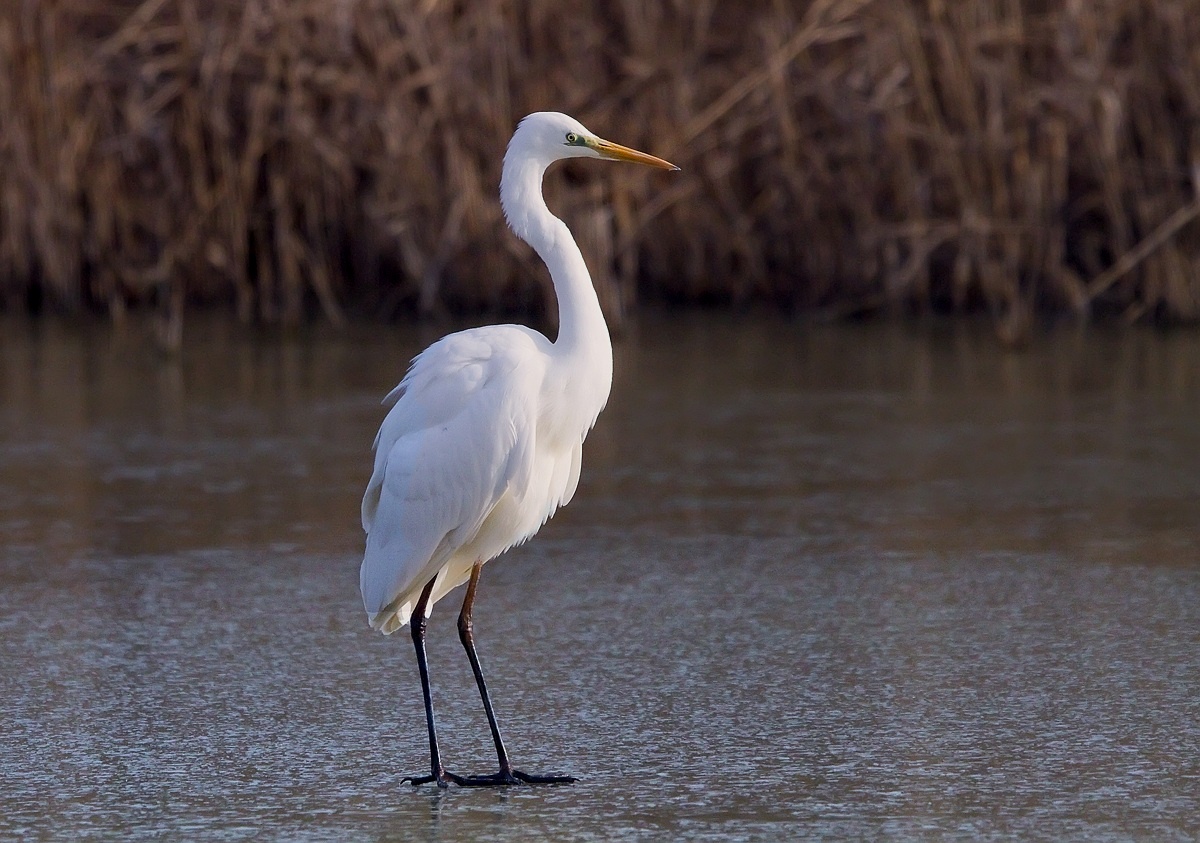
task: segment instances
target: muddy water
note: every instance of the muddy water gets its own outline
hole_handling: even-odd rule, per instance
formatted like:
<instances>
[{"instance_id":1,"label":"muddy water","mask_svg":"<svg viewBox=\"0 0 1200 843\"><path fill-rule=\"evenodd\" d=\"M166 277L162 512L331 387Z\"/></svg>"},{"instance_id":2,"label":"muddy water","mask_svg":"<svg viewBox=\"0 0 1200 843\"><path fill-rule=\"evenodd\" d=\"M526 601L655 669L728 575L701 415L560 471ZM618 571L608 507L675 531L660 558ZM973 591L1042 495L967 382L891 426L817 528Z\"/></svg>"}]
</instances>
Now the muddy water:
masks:
<instances>
[{"instance_id":1,"label":"muddy water","mask_svg":"<svg viewBox=\"0 0 1200 843\"><path fill-rule=\"evenodd\" d=\"M683 320L645 319L619 348L614 398L589 442L580 494L535 540L484 569L475 630L509 745L520 767L577 774L575 787L436 792L399 783L427 766L417 673L406 636L381 637L367 630L355 590L361 539L356 513L380 406L407 358L432 336L401 328L263 339L195 322L178 359L149 356L139 332L0 322L0 838L406 840L926 838L1194 839L1200 824L1200 336L1061 330L1012 355L972 329L798 325L710 315ZM452 770L484 773L492 764L485 723L453 628L453 596L431 621L431 659L444 751Z\"/></svg>"}]
</instances>

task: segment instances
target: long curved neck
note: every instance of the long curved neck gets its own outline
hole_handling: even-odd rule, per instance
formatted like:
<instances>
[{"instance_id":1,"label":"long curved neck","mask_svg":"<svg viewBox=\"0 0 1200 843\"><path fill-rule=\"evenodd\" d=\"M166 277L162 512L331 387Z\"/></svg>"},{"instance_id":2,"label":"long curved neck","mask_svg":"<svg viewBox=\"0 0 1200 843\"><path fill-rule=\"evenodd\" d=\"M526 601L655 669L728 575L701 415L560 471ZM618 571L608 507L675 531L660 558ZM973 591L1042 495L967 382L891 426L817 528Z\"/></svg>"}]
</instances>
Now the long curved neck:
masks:
<instances>
[{"instance_id":1,"label":"long curved neck","mask_svg":"<svg viewBox=\"0 0 1200 843\"><path fill-rule=\"evenodd\" d=\"M501 202L508 223L516 235L533 247L549 270L558 302L559 316L559 331L554 345L557 352L569 358L606 358L611 369L611 343L606 323L582 255L567 226L550 212L543 199L541 186L546 164L534 159L511 160L506 156L501 181Z\"/></svg>"}]
</instances>

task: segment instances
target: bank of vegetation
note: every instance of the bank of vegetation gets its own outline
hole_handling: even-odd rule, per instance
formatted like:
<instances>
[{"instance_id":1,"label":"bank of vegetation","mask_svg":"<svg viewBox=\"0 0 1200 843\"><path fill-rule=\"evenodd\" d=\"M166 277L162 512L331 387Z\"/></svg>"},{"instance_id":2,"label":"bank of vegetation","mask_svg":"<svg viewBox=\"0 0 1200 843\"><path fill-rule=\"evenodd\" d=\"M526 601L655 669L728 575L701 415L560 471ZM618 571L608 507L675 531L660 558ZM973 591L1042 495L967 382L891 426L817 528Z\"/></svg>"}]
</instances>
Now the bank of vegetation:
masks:
<instances>
[{"instance_id":1,"label":"bank of vegetation","mask_svg":"<svg viewBox=\"0 0 1200 843\"><path fill-rule=\"evenodd\" d=\"M571 164L546 183L552 206L570 222L591 262L605 306L615 319L647 300L710 304L759 302L829 314L938 310L991 313L1002 333L1017 335L1040 312L1194 323L1200 316L1200 19L1191 0L821 0L798 2L477 0L15 0L0 7L0 297L8 308L158 310L176 322L191 304L218 303L245 320L290 323L319 312L331 320L405 312L543 310L547 280L530 252L505 232L496 197L500 157L518 116L537 109L566 110L603 135L672 159L684 170L672 176L631 167Z\"/></svg>"}]
</instances>

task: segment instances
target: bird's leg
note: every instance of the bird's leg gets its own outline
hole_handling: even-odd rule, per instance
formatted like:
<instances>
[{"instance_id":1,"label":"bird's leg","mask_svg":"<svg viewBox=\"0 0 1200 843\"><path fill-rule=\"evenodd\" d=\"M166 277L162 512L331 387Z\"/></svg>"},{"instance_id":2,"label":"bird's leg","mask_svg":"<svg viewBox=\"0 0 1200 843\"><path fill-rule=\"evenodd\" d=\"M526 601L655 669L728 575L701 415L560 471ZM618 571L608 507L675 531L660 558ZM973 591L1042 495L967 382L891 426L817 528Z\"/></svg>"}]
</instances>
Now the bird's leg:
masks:
<instances>
[{"instance_id":1,"label":"bird's leg","mask_svg":"<svg viewBox=\"0 0 1200 843\"><path fill-rule=\"evenodd\" d=\"M452 780L463 786L491 786L523 783L536 784L574 783L576 778L564 775L531 775L513 768L504 745L488 692L474 642L472 611L483 562L477 561L473 567L458 620L459 637L466 651L480 693L498 758L499 769L496 774L466 777L455 776Z\"/></svg>"},{"instance_id":2,"label":"bird's leg","mask_svg":"<svg viewBox=\"0 0 1200 843\"><path fill-rule=\"evenodd\" d=\"M472 571L458 620L459 638L466 652L480 693L498 758L501 773L511 772L511 767L490 699L474 643L473 630L473 606L482 565L476 561Z\"/></svg>"},{"instance_id":3,"label":"bird's leg","mask_svg":"<svg viewBox=\"0 0 1200 843\"><path fill-rule=\"evenodd\" d=\"M410 630L416 653L422 686L430 747L431 775L419 777L407 777L401 781L407 781L415 786L435 781L439 787L445 788L453 778L447 774L442 764L436 731L425 646L425 638L427 623L426 611L436 576L423 589L410 618Z\"/></svg>"}]
</instances>

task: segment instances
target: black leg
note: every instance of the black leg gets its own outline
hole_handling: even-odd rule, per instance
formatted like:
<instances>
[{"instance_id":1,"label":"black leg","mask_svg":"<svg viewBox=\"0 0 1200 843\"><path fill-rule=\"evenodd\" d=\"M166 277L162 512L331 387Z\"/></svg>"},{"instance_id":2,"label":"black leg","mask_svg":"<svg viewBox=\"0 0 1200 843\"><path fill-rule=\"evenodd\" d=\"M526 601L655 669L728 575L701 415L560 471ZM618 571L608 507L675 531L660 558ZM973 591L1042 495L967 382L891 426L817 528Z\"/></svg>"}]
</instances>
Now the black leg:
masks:
<instances>
[{"instance_id":1,"label":"black leg","mask_svg":"<svg viewBox=\"0 0 1200 843\"><path fill-rule=\"evenodd\" d=\"M474 643L473 632L473 606L482 565L477 562L473 568L458 620L458 628L460 640L466 651L481 697L491 732L500 767L501 772L510 771L511 767L490 699Z\"/></svg>"},{"instance_id":2,"label":"black leg","mask_svg":"<svg viewBox=\"0 0 1200 843\"><path fill-rule=\"evenodd\" d=\"M434 716L425 645L425 638L427 623L426 610L436 577L424 587L410 618L410 630L416 653L422 685L430 748L431 775L419 777L407 777L401 781L411 782L414 786L435 781L439 787L447 788L449 779L441 761Z\"/></svg>"},{"instance_id":3,"label":"black leg","mask_svg":"<svg viewBox=\"0 0 1200 843\"><path fill-rule=\"evenodd\" d=\"M499 771L492 775L464 777L453 775L452 780L463 786L491 786L523 783L536 784L568 784L577 781L574 777L562 775L530 775L513 768L505 748L487 688L474 643L472 613L482 562L476 562L473 568L458 620L459 637L466 651L480 693L498 758Z\"/></svg>"}]
</instances>

